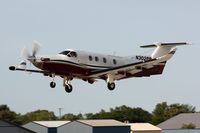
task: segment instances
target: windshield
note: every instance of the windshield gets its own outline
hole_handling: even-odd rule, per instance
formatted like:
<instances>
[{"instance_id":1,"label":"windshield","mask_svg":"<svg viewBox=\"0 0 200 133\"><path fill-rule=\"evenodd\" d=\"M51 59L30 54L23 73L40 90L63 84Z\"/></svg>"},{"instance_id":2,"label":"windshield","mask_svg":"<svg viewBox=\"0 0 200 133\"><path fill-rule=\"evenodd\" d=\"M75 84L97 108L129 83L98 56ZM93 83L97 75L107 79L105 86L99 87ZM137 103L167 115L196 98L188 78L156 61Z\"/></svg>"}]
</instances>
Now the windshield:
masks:
<instances>
[{"instance_id":1,"label":"windshield","mask_svg":"<svg viewBox=\"0 0 200 133\"><path fill-rule=\"evenodd\" d=\"M72 57L77 57L77 53L73 51L64 51L58 54L60 54L67 55L65 56Z\"/></svg>"},{"instance_id":2,"label":"windshield","mask_svg":"<svg viewBox=\"0 0 200 133\"><path fill-rule=\"evenodd\" d=\"M63 51L58 54L60 54L67 55L72 51Z\"/></svg>"}]
</instances>

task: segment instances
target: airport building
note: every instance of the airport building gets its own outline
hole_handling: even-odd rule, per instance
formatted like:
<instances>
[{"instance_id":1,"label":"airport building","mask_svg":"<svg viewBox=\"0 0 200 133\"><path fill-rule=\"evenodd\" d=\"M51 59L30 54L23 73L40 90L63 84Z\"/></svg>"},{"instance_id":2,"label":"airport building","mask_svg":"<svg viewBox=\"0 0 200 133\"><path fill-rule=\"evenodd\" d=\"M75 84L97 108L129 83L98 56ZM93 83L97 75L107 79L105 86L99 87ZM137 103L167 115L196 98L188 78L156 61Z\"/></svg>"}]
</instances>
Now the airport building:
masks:
<instances>
[{"instance_id":1,"label":"airport building","mask_svg":"<svg viewBox=\"0 0 200 133\"><path fill-rule=\"evenodd\" d=\"M30 130L34 131L38 133L130 133L130 126L126 124L115 120L110 120L79 120L70 122L68 121L36 121L30 122L24 125L24 127Z\"/></svg>"},{"instance_id":2,"label":"airport building","mask_svg":"<svg viewBox=\"0 0 200 133\"><path fill-rule=\"evenodd\" d=\"M0 120L0 133L14 132L15 133L161 133L161 129L151 124L147 123L123 123L115 120L109 119L104 119L100 120L78 120L70 122L71 121L36 121L30 122L26 124L22 127L4 120ZM196 132L182 132L185 133L198 133Z\"/></svg>"},{"instance_id":3,"label":"airport building","mask_svg":"<svg viewBox=\"0 0 200 133\"><path fill-rule=\"evenodd\" d=\"M124 123L114 120L76 120L78 121L74 121L68 124L67 133L130 133L130 126Z\"/></svg>"},{"instance_id":4,"label":"airport building","mask_svg":"<svg viewBox=\"0 0 200 133\"><path fill-rule=\"evenodd\" d=\"M24 125L23 127L36 132L39 133L59 133L58 131L60 127L65 125L66 124L70 123L70 121L32 121L34 122L30 122Z\"/></svg>"},{"instance_id":5,"label":"airport building","mask_svg":"<svg viewBox=\"0 0 200 133\"><path fill-rule=\"evenodd\" d=\"M161 133L162 129L161 131L161 128L155 126L149 123L129 123L128 126L129 124L131 129L130 133Z\"/></svg>"},{"instance_id":6,"label":"airport building","mask_svg":"<svg viewBox=\"0 0 200 133\"><path fill-rule=\"evenodd\" d=\"M18 125L12 123L5 120L0 120L0 133L36 133L36 132L29 130Z\"/></svg>"},{"instance_id":7,"label":"airport building","mask_svg":"<svg viewBox=\"0 0 200 133\"><path fill-rule=\"evenodd\" d=\"M200 113L182 113L163 122L158 125L157 126L162 129L162 133L200 133Z\"/></svg>"}]
</instances>

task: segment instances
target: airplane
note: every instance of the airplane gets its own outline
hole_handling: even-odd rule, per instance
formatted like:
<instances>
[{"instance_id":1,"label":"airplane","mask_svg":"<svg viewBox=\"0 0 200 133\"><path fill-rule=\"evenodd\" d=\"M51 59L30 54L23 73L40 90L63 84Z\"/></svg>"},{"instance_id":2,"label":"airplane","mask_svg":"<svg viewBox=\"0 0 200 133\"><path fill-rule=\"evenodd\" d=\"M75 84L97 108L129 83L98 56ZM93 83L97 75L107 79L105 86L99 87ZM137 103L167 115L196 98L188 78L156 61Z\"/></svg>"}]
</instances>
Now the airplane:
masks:
<instances>
[{"instance_id":1,"label":"airplane","mask_svg":"<svg viewBox=\"0 0 200 133\"><path fill-rule=\"evenodd\" d=\"M50 88L55 88L56 84L54 80L55 76L60 76L63 80L63 85L67 93L72 92L73 88L70 82L74 79L80 79L92 84L100 79L104 80L107 84L107 88L110 90L115 90L115 82L113 81L120 80L135 77L149 77L152 75L157 75L162 74L167 61L173 56L177 49L177 46L184 45L188 45L190 44L185 42L165 43L155 43L147 45L139 46L142 48L155 48L152 54L148 56L141 55L137 55L124 57L112 55L100 54L92 52L80 51L82 50L67 49L57 54L53 55L37 55L40 48L39 42L34 42L33 45L32 53L31 55L25 47L22 51L22 56L27 59L23 61L17 66L11 66L8 68L12 71L23 71L27 72L40 73L45 76L49 76L53 79L50 83ZM27 65L26 60L30 61L37 69L27 69Z\"/></svg>"}]
</instances>

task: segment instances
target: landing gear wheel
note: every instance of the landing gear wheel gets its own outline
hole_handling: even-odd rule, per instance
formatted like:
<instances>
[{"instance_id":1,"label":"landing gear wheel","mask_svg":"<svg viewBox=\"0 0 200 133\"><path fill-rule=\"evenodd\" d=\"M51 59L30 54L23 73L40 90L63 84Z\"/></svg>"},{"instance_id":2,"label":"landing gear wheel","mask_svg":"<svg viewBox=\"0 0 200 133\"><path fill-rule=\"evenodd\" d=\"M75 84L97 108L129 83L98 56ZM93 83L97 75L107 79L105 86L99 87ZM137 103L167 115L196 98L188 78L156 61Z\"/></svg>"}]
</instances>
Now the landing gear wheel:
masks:
<instances>
[{"instance_id":1,"label":"landing gear wheel","mask_svg":"<svg viewBox=\"0 0 200 133\"><path fill-rule=\"evenodd\" d=\"M68 84L66 85L65 86L65 91L68 93L72 92L73 88L72 85Z\"/></svg>"},{"instance_id":2,"label":"landing gear wheel","mask_svg":"<svg viewBox=\"0 0 200 133\"><path fill-rule=\"evenodd\" d=\"M51 83L50 81L50 86L51 88L55 88L56 84L56 83L52 81Z\"/></svg>"},{"instance_id":3,"label":"landing gear wheel","mask_svg":"<svg viewBox=\"0 0 200 133\"><path fill-rule=\"evenodd\" d=\"M107 86L109 90L114 90L115 88L115 83L113 81L112 83L108 83Z\"/></svg>"}]
</instances>

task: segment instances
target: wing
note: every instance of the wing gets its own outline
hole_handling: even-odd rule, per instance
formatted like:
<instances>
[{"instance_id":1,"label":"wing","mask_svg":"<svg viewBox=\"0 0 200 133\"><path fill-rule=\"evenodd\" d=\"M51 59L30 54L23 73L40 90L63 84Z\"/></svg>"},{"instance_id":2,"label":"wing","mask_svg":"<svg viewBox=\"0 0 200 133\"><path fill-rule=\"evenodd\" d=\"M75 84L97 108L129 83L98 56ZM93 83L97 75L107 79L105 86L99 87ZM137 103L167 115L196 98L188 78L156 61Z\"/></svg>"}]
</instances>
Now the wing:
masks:
<instances>
[{"instance_id":1,"label":"wing","mask_svg":"<svg viewBox=\"0 0 200 133\"><path fill-rule=\"evenodd\" d=\"M10 66L9 69L9 70L13 71L17 71L15 70L19 71L32 72L37 73L48 74L46 75L50 74L51 74L51 73L47 71L37 70L28 69L20 68L14 66Z\"/></svg>"},{"instance_id":2,"label":"wing","mask_svg":"<svg viewBox=\"0 0 200 133\"><path fill-rule=\"evenodd\" d=\"M171 52L161 57L155 59L151 59L147 61L141 61L134 63L124 65L111 68L103 70L99 70L91 72L90 77L96 78L98 77L102 79L106 80L109 75L112 75L116 81L117 80L118 80L131 77L135 77L148 76L157 74L161 74L165 64L167 60L171 58L171 57L175 52L176 51L171 51ZM143 72L146 71L146 73ZM143 73L145 74L142 74Z\"/></svg>"}]
</instances>

